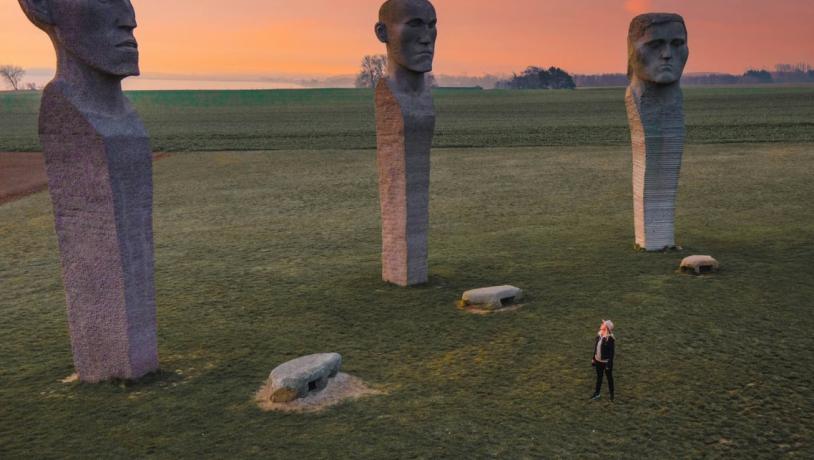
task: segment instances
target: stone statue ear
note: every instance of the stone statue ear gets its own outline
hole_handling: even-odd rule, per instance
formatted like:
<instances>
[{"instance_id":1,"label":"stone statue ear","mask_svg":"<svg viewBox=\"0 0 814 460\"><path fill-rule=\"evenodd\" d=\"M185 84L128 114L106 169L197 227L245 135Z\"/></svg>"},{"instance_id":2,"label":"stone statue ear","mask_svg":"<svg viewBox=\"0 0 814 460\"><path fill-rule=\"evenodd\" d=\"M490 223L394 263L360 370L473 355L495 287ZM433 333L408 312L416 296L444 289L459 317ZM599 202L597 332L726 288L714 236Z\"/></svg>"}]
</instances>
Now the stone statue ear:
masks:
<instances>
[{"instance_id":1,"label":"stone statue ear","mask_svg":"<svg viewBox=\"0 0 814 460\"><path fill-rule=\"evenodd\" d=\"M379 21L375 26L375 33L378 39L383 43L387 43L388 39L387 28L385 24Z\"/></svg>"},{"instance_id":2,"label":"stone statue ear","mask_svg":"<svg viewBox=\"0 0 814 460\"><path fill-rule=\"evenodd\" d=\"M36 25L41 28L48 28L54 25L54 24L51 12L51 0L19 0L20 5L27 17Z\"/></svg>"}]
</instances>

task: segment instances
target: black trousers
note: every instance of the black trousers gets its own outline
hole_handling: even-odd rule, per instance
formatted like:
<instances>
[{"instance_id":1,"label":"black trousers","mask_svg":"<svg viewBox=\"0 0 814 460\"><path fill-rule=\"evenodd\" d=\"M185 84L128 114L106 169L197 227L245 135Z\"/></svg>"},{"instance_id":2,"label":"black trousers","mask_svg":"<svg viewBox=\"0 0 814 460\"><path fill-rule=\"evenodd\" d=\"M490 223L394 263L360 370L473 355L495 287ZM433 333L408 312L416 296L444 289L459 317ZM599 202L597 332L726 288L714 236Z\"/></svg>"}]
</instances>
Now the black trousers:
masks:
<instances>
[{"instance_id":1,"label":"black trousers","mask_svg":"<svg viewBox=\"0 0 814 460\"><path fill-rule=\"evenodd\" d=\"M614 393L614 382L613 378L612 369L607 368L606 363L596 362L594 366L596 371L597 377L596 382L595 393L596 395L600 394L601 389L603 381L603 374L607 377L609 390L611 395L615 394Z\"/></svg>"}]
</instances>

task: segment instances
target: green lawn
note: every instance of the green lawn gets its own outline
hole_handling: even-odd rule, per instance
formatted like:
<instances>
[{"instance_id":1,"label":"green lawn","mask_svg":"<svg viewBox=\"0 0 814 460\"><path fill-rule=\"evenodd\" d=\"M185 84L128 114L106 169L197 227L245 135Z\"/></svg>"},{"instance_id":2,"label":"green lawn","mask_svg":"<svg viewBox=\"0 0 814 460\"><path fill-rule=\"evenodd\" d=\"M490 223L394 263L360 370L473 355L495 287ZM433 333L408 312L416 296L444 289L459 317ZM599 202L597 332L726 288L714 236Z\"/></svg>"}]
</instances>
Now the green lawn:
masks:
<instances>
[{"instance_id":1,"label":"green lawn","mask_svg":"<svg viewBox=\"0 0 814 460\"><path fill-rule=\"evenodd\" d=\"M290 150L295 140L324 149L346 125L358 125L345 146L369 147L369 115L364 93L338 92L333 96L357 111L340 120L340 105L325 103L322 123L303 127L310 92L298 96L300 103L259 105L248 113L256 120L238 124L236 108L208 111L196 107L205 94L138 94L136 98L155 134L162 98L177 96L178 118L224 119L201 139L186 133L190 125L158 128L156 144L169 149L212 141L211 148L269 146L282 151L188 153L155 164L155 215L159 336L163 374L139 384L60 384L73 371L49 196L45 192L0 207L0 442L0 458L135 457L291 458L664 457L814 457L814 376L808 363L814 347L814 215L811 210L814 143L705 144L705 129L723 139L738 132L773 140L767 132L794 133L794 140L812 140L801 110L811 111L811 92L783 96L798 112L754 113L754 107L772 101L761 92L739 107L724 106L723 90L699 90L690 95L687 107L719 103L706 128L696 127L685 157L676 233L684 252L651 254L633 251L629 148L622 141L618 91L535 94L532 102L510 93L485 93L481 98L514 99L536 114L539 132L529 122L503 131L466 131L450 116L485 109L471 98L439 97L440 144L522 142L525 136L544 136L555 126L580 126L578 116L553 114L569 104L545 104L565 97L606 99L610 112L594 111L588 138L607 128L609 146L435 149L433 159L430 253L431 282L422 288L402 289L380 282L378 207L374 150ZM388 392L313 415L262 413L251 400L273 367L300 354L336 350L345 356L345 370ZM594 331L603 317L617 322L617 403L589 402L593 376L589 360ZM460 313L453 304L465 288L513 282L528 291L528 307L513 314L483 317ZM691 254L713 254L724 266L720 274L701 278L675 272L681 257ZM276 134L308 129L329 133L315 140ZM264 133L258 121L273 111L272 120ZM758 128L741 128L737 121L747 116ZM257 130L258 139L241 139L242 130ZM480 124L497 114L473 114ZM257 99L237 93L216 97ZM2 146L15 141L3 131ZM0 115L4 128L15 120Z\"/></svg>"},{"instance_id":2,"label":"green lawn","mask_svg":"<svg viewBox=\"0 0 814 460\"><path fill-rule=\"evenodd\" d=\"M151 133L154 148L158 151L212 151L334 149L371 149L375 147L372 92L368 90L332 90L230 91L158 91L129 93ZM435 97L438 115L436 147L503 147L581 145L626 145L629 141L622 88L569 91L513 91L437 90ZM685 90L689 142L699 144L745 142L814 142L814 86L803 87L721 88L689 88ZM35 125L40 101L37 93L19 94L0 93L0 151L39 151Z\"/></svg>"}]
</instances>

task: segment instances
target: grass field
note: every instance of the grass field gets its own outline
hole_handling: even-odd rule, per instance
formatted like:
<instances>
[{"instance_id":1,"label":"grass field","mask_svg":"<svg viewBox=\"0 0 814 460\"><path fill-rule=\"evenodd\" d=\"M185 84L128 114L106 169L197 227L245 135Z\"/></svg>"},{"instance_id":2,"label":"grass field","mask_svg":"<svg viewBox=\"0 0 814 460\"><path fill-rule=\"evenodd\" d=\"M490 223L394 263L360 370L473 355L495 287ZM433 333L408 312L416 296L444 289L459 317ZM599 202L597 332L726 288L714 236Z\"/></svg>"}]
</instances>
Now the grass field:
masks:
<instances>
[{"instance_id":1,"label":"grass field","mask_svg":"<svg viewBox=\"0 0 814 460\"><path fill-rule=\"evenodd\" d=\"M332 149L375 149L372 92L367 90L329 90L249 91L162 91L129 93L145 122L156 151L210 151ZM629 141L624 104L624 88L570 91L486 91L441 89L435 95L438 117L435 147L503 147L581 145L626 145ZM802 87L730 88L689 88L685 90L689 142L698 144L745 142L814 142L814 86ZM39 94L0 93L0 151L38 151L36 121L39 105Z\"/></svg>"},{"instance_id":2,"label":"grass field","mask_svg":"<svg viewBox=\"0 0 814 460\"><path fill-rule=\"evenodd\" d=\"M773 99L763 90L693 90L688 96L690 132L679 197L677 233L683 252L650 254L633 251L630 157L617 92L439 94L439 145L481 145L476 148L436 148L433 157L429 285L409 290L381 283L375 158L367 123L341 140L342 126L373 122L363 92L258 93L256 105L247 94L137 94L135 99L163 150L206 148L230 150L179 154L155 164L156 274L162 373L142 383L88 385L59 382L73 372L49 196L43 192L0 207L0 435L0 458L133 457L291 458L754 457L814 457L814 375L807 364L814 345L814 215L811 211L814 165L811 90L777 89ZM251 399L275 364L319 350L343 353L346 371L387 392L312 415L261 413ZM588 354L599 319L611 317L617 324L617 402L589 402L593 376ZM512 314L482 317L461 313L453 304L465 288L513 282L528 291L527 307ZM722 273L698 278L675 272L681 258L690 254L712 254L723 263ZM0 113L0 146L35 144L7 134L9 104ZM545 133L578 128L584 111L588 134L549 140ZM513 107L527 114L484 131ZM234 152L260 144L276 151ZM185 120L185 124L160 126L160 118ZM356 108L345 118L339 117L341 103ZM732 144L738 131L754 142ZM754 109L775 104L780 108L762 113ZM325 135L306 139L306 128ZM520 147L523 143L564 144ZM592 104L614 108L607 114ZM454 113L471 121L450 120Z\"/></svg>"}]
</instances>

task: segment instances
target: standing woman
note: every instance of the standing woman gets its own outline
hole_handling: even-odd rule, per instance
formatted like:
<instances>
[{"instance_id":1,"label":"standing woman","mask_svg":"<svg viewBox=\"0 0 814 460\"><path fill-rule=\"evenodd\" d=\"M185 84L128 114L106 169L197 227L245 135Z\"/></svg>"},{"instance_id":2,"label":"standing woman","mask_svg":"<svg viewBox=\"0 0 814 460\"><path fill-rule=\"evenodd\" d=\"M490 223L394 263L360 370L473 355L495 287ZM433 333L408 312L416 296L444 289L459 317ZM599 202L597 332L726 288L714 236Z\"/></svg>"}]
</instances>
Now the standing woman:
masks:
<instances>
[{"instance_id":1,"label":"standing woman","mask_svg":"<svg viewBox=\"0 0 814 460\"><path fill-rule=\"evenodd\" d=\"M595 368L597 377L595 391L592 400L599 400L603 379L603 374L607 376L610 398L612 402L614 399L614 382L612 373L614 360L615 346L615 338L613 334L614 325L612 321L608 320L603 320L601 325L594 345L593 352L592 364Z\"/></svg>"}]
</instances>

